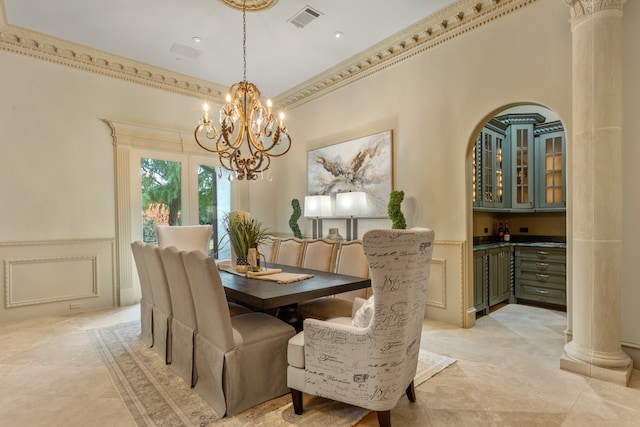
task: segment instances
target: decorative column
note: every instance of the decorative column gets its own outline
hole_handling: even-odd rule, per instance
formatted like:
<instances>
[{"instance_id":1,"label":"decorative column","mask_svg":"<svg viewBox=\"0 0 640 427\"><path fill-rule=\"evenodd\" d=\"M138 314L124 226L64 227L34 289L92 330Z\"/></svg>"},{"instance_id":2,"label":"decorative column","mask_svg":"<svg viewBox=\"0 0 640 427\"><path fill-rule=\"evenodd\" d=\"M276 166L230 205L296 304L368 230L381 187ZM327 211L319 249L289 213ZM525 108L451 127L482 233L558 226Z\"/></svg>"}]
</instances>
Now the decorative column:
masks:
<instances>
[{"instance_id":1,"label":"decorative column","mask_svg":"<svg viewBox=\"0 0 640 427\"><path fill-rule=\"evenodd\" d=\"M632 369L631 359L621 349L621 285L622 159L621 154L622 134L621 20L624 0L563 0L571 8L573 104L572 167L573 196L572 213L573 250L572 267L572 318L573 338L565 347L565 352L560 362L561 369L612 382L627 385Z\"/></svg>"}]
</instances>

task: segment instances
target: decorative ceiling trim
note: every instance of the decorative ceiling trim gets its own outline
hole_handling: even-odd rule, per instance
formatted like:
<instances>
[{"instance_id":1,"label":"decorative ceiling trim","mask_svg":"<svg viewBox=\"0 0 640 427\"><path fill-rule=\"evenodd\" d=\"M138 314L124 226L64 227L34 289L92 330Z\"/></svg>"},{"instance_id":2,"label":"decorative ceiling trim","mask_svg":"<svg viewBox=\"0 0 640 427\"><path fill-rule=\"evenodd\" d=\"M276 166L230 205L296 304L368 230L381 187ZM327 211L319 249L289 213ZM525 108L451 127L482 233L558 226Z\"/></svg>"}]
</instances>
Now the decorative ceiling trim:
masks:
<instances>
[{"instance_id":1,"label":"decorative ceiling trim","mask_svg":"<svg viewBox=\"0 0 640 427\"><path fill-rule=\"evenodd\" d=\"M252 12L265 10L270 8L277 3L278 0L218 0L225 5L241 11L245 8L247 12Z\"/></svg>"},{"instance_id":2,"label":"decorative ceiling trim","mask_svg":"<svg viewBox=\"0 0 640 427\"><path fill-rule=\"evenodd\" d=\"M343 62L275 97L274 102L282 108L293 108L363 79L373 74L393 66L403 61L489 23L537 1L537 0L461 0L426 18Z\"/></svg>"},{"instance_id":3,"label":"decorative ceiling trim","mask_svg":"<svg viewBox=\"0 0 640 427\"><path fill-rule=\"evenodd\" d=\"M313 100L393 66L403 61L518 10L539 0L458 0L457 2L405 29L343 62L275 97L274 101L280 108L291 109ZM221 104L228 90L226 86L174 72L58 38L6 23L3 6L4 2L0 1L0 50L7 51L111 77L154 88L210 101Z\"/></svg>"},{"instance_id":4,"label":"decorative ceiling trim","mask_svg":"<svg viewBox=\"0 0 640 427\"><path fill-rule=\"evenodd\" d=\"M119 56L34 31L21 27L9 24L0 27L0 50L8 51L43 60L143 85L184 95L197 97L222 103L227 92L228 88L224 86Z\"/></svg>"}]
</instances>

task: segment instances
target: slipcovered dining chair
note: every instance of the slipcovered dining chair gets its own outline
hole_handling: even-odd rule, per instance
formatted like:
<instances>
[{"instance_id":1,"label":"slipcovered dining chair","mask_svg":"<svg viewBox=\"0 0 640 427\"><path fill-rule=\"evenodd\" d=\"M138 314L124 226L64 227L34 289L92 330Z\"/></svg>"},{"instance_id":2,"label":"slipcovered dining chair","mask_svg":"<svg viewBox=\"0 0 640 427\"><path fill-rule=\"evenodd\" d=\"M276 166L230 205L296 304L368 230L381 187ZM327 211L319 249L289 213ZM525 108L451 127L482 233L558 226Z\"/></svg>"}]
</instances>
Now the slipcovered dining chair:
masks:
<instances>
[{"instance_id":1,"label":"slipcovered dining chair","mask_svg":"<svg viewBox=\"0 0 640 427\"><path fill-rule=\"evenodd\" d=\"M173 246L180 250L188 251L195 250L199 250L208 256L209 252L209 243L211 239L212 229L212 225L176 226L158 226L156 227L158 240L158 246L163 247Z\"/></svg>"},{"instance_id":2,"label":"slipcovered dining chair","mask_svg":"<svg viewBox=\"0 0 640 427\"><path fill-rule=\"evenodd\" d=\"M194 356L194 338L197 328L197 324L194 303L189 283L180 252L177 248L172 246L158 249L164 266L169 288L173 314L171 326L172 339L171 344L171 369L184 379L191 386L195 385Z\"/></svg>"},{"instance_id":3,"label":"slipcovered dining chair","mask_svg":"<svg viewBox=\"0 0 640 427\"><path fill-rule=\"evenodd\" d=\"M154 300L153 313L153 349L162 356L167 364L171 364L171 351L172 347L171 342L172 335L171 330L173 313L170 292L165 270L160 254L160 248L153 244L148 244L143 247L143 252L147 266L152 287Z\"/></svg>"},{"instance_id":4,"label":"slipcovered dining chair","mask_svg":"<svg viewBox=\"0 0 640 427\"><path fill-rule=\"evenodd\" d=\"M263 313L253 313L230 316L221 279L213 258L207 257L197 251L181 253L191 288L195 306L198 329L195 346L196 350L195 359L197 381L194 389L209 403L219 416L233 415L266 401L287 393L286 374L287 365L286 356L288 340L296 334L293 327L278 319Z\"/></svg>"},{"instance_id":5,"label":"slipcovered dining chair","mask_svg":"<svg viewBox=\"0 0 640 427\"><path fill-rule=\"evenodd\" d=\"M278 248L274 262L278 264L300 267L301 265L305 242L307 241L293 237L289 238L283 238L279 240Z\"/></svg>"},{"instance_id":6,"label":"slipcovered dining chair","mask_svg":"<svg viewBox=\"0 0 640 427\"><path fill-rule=\"evenodd\" d=\"M416 401L413 381L417 368L426 296L433 250L434 233L431 229L387 230L366 231L363 241L372 279L373 297L358 310L353 318L343 318L326 321L305 319L304 330L289 341L287 382L290 387L295 414L303 414L302 392L312 394L377 411L380 426L391 426L390 413L405 392L411 402Z\"/></svg>"},{"instance_id":7,"label":"slipcovered dining chair","mask_svg":"<svg viewBox=\"0 0 640 427\"><path fill-rule=\"evenodd\" d=\"M145 259L143 246L153 244L148 244L141 241L135 241L131 243L132 251L140 283L141 291L141 300L140 304L141 314L141 338L149 347L153 347L153 295L151 281Z\"/></svg>"},{"instance_id":8,"label":"slipcovered dining chair","mask_svg":"<svg viewBox=\"0 0 640 427\"><path fill-rule=\"evenodd\" d=\"M354 301L357 296L364 299L369 297L371 293L371 288L367 288L360 290L347 292L327 297L317 298L298 304L298 310L300 315L303 319L310 318L322 320L326 320L330 318L351 316ZM335 268L335 273L359 277L369 278L369 268L362 243L362 240L353 240L346 242L341 242L338 252Z\"/></svg>"},{"instance_id":9,"label":"slipcovered dining chair","mask_svg":"<svg viewBox=\"0 0 640 427\"><path fill-rule=\"evenodd\" d=\"M336 258L338 252L339 244L337 241L321 238L316 239L310 239L305 241L304 250L302 256L301 266L305 268L316 270L329 272L334 270L335 266Z\"/></svg>"}]
</instances>

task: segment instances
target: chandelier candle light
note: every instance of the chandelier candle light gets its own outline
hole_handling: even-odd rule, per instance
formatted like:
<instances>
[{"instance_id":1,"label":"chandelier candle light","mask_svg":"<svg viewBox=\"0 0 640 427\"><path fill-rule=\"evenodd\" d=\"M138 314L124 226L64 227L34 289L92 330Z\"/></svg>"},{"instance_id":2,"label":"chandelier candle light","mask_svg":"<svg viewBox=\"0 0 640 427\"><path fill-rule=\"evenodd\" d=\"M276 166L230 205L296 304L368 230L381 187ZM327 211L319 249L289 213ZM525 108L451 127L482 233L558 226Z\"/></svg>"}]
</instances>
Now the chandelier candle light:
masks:
<instances>
[{"instance_id":1,"label":"chandelier candle light","mask_svg":"<svg viewBox=\"0 0 640 427\"><path fill-rule=\"evenodd\" d=\"M221 165L230 171L229 179L256 180L259 174L264 178L264 172L270 169L272 157L278 157L287 153L291 146L291 139L284 124L284 114L280 113L278 121L273 117L271 100L267 100L267 107L262 105L260 92L254 84L247 81L246 50L246 0L243 4L243 66L244 72L243 81L233 84L230 88L219 114L220 130L213 125L208 113L208 106L205 102L203 116L194 132L195 139L199 146L210 152L218 154ZM215 142L202 141L203 137ZM246 140L246 152L243 147Z\"/></svg>"}]
</instances>

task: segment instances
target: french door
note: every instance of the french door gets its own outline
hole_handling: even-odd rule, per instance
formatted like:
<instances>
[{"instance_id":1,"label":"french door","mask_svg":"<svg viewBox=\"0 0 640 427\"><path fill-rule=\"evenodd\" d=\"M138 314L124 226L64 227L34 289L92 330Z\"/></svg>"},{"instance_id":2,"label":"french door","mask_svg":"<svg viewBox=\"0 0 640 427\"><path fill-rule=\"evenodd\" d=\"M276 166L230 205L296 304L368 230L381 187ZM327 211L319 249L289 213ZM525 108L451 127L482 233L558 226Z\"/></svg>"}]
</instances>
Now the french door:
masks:
<instances>
[{"instance_id":1,"label":"french door","mask_svg":"<svg viewBox=\"0 0 640 427\"><path fill-rule=\"evenodd\" d=\"M132 150L131 160L132 235L146 242L157 242L156 225L171 226L213 224L213 230L209 246L210 254L218 258L230 258L228 245L221 244L223 235L223 219L225 214L231 210L231 183L210 158L181 154Z\"/></svg>"}]
</instances>

